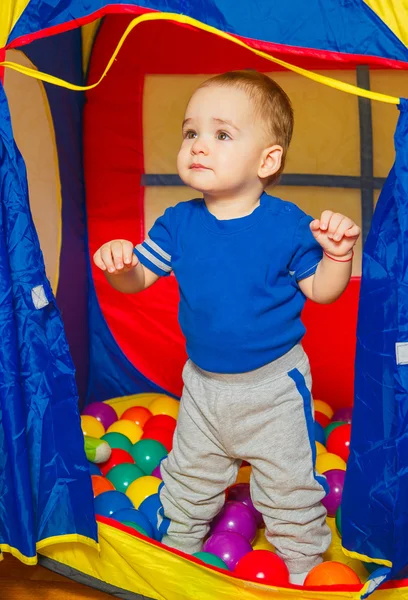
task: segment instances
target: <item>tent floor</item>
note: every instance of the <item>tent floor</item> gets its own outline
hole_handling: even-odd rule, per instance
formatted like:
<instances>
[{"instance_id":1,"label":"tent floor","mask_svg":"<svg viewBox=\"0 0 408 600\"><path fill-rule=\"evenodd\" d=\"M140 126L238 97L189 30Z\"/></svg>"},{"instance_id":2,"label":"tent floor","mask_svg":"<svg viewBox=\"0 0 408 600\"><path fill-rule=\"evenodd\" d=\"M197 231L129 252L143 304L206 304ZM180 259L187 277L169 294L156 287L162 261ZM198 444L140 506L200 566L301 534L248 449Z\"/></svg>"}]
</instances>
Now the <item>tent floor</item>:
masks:
<instances>
[{"instance_id":1,"label":"tent floor","mask_svg":"<svg viewBox=\"0 0 408 600\"><path fill-rule=\"evenodd\" d=\"M112 600L112 596L92 589L88 587L72 581L41 566L30 567L24 565L9 555L5 554L4 559L0 564L0 594L2 600Z\"/></svg>"}]
</instances>

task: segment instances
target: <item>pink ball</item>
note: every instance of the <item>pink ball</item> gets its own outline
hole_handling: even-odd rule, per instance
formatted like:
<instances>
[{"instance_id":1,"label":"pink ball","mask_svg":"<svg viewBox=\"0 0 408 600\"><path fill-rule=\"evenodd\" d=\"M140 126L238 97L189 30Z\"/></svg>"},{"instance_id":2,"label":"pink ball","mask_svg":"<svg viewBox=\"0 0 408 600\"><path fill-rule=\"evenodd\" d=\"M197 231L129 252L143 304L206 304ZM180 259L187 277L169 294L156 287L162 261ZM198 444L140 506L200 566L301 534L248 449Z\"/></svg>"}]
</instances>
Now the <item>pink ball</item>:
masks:
<instances>
[{"instance_id":1,"label":"pink ball","mask_svg":"<svg viewBox=\"0 0 408 600\"><path fill-rule=\"evenodd\" d=\"M240 559L247 553L252 551L252 547L246 538L237 533L227 532L220 532L212 535L208 538L203 547L203 551L214 554L223 560L231 572L235 567Z\"/></svg>"},{"instance_id":2,"label":"pink ball","mask_svg":"<svg viewBox=\"0 0 408 600\"><path fill-rule=\"evenodd\" d=\"M247 483L240 483L234 485L230 487L227 493L227 501L236 501L241 503L247 506L252 512L255 518L258 529L263 525L263 519L262 515L255 507L252 500L250 493L250 485Z\"/></svg>"},{"instance_id":3,"label":"pink ball","mask_svg":"<svg viewBox=\"0 0 408 600\"><path fill-rule=\"evenodd\" d=\"M351 424L352 420L352 416L353 408L351 407L344 407L339 409L334 413L334 414L331 420L333 422L337 421L341 421L348 424Z\"/></svg>"},{"instance_id":4,"label":"pink ball","mask_svg":"<svg viewBox=\"0 0 408 600\"><path fill-rule=\"evenodd\" d=\"M256 536L257 530L255 517L250 508L240 502L232 501L228 501L213 521L211 528L211 533L213 534L226 531L240 534L242 536L252 543Z\"/></svg>"},{"instance_id":5,"label":"pink ball","mask_svg":"<svg viewBox=\"0 0 408 600\"><path fill-rule=\"evenodd\" d=\"M341 503L345 477L345 471L338 469L334 469L325 472L325 476L330 489L325 498L323 498L322 503L325 507L329 516L334 518Z\"/></svg>"},{"instance_id":6,"label":"pink ball","mask_svg":"<svg viewBox=\"0 0 408 600\"><path fill-rule=\"evenodd\" d=\"M151 475L160 479L162 479L160 468L160 464L156 466Z\"/></svg>"},{"instance_id":7,"label":"pink ball","mask_svg":"<svg viewBox=\"0 0 408 600\"><path fill-rule=\"evenodd\" d=\"M118 420L117 415L115 411L110 405L103 402L95 402L90 404L83 410L82 414L94 417L104 426L106 431L112 424Z\"/></svg>"}]
</instances>

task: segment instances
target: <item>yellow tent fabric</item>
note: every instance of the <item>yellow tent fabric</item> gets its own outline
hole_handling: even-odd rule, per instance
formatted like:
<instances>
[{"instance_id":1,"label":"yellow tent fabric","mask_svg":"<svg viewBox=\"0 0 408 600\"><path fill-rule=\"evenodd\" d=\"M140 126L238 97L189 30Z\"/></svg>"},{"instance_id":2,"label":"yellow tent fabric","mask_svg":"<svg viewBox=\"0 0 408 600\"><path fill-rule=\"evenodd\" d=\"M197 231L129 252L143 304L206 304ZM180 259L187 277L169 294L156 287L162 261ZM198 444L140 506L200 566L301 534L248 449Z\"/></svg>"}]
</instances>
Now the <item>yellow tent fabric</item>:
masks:
<instances>
[{"instance_id":1,"label":"yellow tent fabric","mask_svg":"<svg viewBox=\"0 0 408 600\"><path fill-rule=\"evenodd\" d=\"M0 48L3 48L6 44L10 32L31 0L2 0L0 3Z\"/></svg>"},{"instance_id":2,"label":"yellow tent fabric","mask_svg":"<svg viewBox=\"0 0 408 600\"><path fill-rule=\"evenodd\" d=\"M395 34L405 45L408 45L408 0L363 0Z\"/></svg>"}]
</instances>

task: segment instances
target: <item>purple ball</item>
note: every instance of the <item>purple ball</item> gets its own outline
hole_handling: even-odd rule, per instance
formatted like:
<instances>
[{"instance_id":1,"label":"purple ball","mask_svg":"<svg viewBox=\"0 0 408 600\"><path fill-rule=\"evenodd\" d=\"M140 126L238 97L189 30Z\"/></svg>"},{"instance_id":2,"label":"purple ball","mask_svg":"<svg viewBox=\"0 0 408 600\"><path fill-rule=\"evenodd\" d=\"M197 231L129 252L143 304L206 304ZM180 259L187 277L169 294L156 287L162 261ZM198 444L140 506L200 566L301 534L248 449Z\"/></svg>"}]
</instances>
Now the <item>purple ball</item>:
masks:
<instances>
[{"instance_id":1,"label":"purple ball","mask_svg":"<svg viewBox=\"0 0 408 600\"><path fill-rule=\"evenodd\" d=\"M238 533L252 543L256 537L257 529L255 517L250 508L240 502L232 501L228 501L224 506L220 512L215 518L212 523L211 530L211 534L223 532L229 532Z\"/></svg>"},{"instance_id":2,"label":"purple ball","mask_svg":"<svg viewBox=\"0 0 408 600\"><path fill-rule=\"evenodd\" d=\"M250 485L247 483L240 483L236 484L229 488L227 496L227 501L234 501L239 502L247 506L252 512L255 518L258 529L263 525L263 519L262 515L255 507L252 500L250 493Z\"/></svg>"},{"instance_id":3,"label":"purple ball","mask_svg":"<svg viewBox=\"0 0 408 600\"><path fill-rule=\"evenodd\" d=\"M322 501L322 504L326 507L329 517L335 517L337 510L341 503L344 484L345 476L345 471L337 469L329 470L330 471L325 472L325 476L330 489L328 494L326 496Z\"/></svg>"},{"instance_id":4,"label":"purple ball","mask_svg":"<svg viewBox=\"0 0 408 600\"><path fill-rule=\"evenodd\" d=\"M155 467L151 474L154 477L158 477L156 478L162 479L160 468L160 464Z\"/></svg>"},{"instance_id":5,"label":"purple ball","mask_svg":"<svg viewBox=\"0 0 408 600\"><path fill-rule=\"evenodd\" d=\"M223 560L226 564L229 570L233 571L239 560L246 554L252 551L252 548L248 540L238 533L228 532L219 532L210 536L204 544L203 551L214 554Z\"/></svg>"},{"instance_id":6,"label":"purple ball","mask_svg":"<svg viewBox=\"0 0 408 600\"><path fill-rule=\"evenodd\" d=\"M107 430L112 424L118 420L118 417L114 409L109 405L103 402L95 402L90 404L83 410L82 414L85 415L91 416L97 419L103 426Z\"/></svg>"},{"instance_id":7,"label":"purple ball","mask_svg":"<svg viewBox=\"0 0 408 600\"><path fill-rule=\"evenodd\" d=\"M351 407L344 407L339 409L334 413L334 414L331 420L332 422L337 421L342 421L346 423L351 424L352 420L352 414L353 408Z\"/></svg>"}]
</instances>

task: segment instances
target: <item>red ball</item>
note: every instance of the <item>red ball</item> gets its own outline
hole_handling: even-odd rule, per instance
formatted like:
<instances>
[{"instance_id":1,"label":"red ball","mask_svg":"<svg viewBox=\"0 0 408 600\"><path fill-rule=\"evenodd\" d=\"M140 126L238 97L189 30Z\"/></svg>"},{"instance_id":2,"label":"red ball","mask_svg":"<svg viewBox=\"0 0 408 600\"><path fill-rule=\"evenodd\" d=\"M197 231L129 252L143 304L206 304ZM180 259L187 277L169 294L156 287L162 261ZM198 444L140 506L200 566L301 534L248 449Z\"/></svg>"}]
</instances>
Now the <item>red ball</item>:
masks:
<instances>
[{"instance_id":1,"label":"red ball","mask_svg":"<svg viewBox=\"0 0 408 600\"><path fill-rule=\"evenodd\" d=\"M238 562L233 572L241 578L263 583L279 587L283 587L289 585L289 572L287 567L283 560L271 551L265 550L253 550L242 557Z\"/></svg>"},{"instance_id":2,"label":"red ball","mask_svg":"<svg viewBox=\"0 0 408 600\"><path fill-rule=\"evenodd\" d=\"M113 448L109 460L104 463L98 465L102 473L105 477L106 475L113 467L123 463L129 463L134 464L135 462L133 458L129 453L122 449L118 448Z\"/></svg>"},{"instance_id":3,"label":"red ball","mask_svg":"<svg viewBox=\"0 0 408 600\"><path fill-rule=\"evenodd\" d=\"M330 434L327 441L327 451L334 454L340 456L343 460L347 462L349 455L349 451L351 432L351 424L343 424L334 429Z\"/></svg>"},{"instance_id":4,"label":"red ball","mask_svg":"<svg viewBox=\"0 0 408 600\"><path fill-rule=\"evenodd\" d=\"M146 432L150 429L162 428L167 429L174 432L177 423L175 419L168 415L157 415L150 417L143 427L144 432Z\"/></svg>"},{"instance_id":5,"label":"red ball","mask_svg":"<svg viewBox=\"0 0 408 600\"><path fill-rule=\"evenodd\" d=\"M318 411L315 411L314 419L317 422L324 428L330 423L330 418L326 415Z\"/></svg>"},{"instance_id":6,"label":"red ball","mask_svg":"<svg viewBox=\"0 0 408 600\"><path fill-rule=\"evenodd\" d=\"M151 428L144 432L141 439L150 439L155 440L161 443L167 450L169 452L171 451L173 444L173 437L174 433L168 429L163 428L156 427L158 428Z\"/></svg>"}]
</instances>

